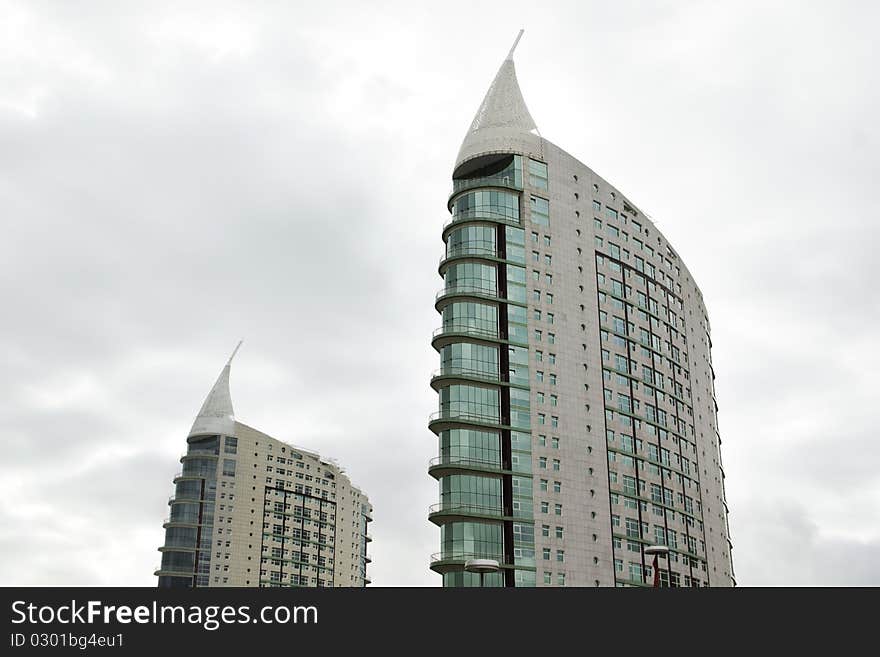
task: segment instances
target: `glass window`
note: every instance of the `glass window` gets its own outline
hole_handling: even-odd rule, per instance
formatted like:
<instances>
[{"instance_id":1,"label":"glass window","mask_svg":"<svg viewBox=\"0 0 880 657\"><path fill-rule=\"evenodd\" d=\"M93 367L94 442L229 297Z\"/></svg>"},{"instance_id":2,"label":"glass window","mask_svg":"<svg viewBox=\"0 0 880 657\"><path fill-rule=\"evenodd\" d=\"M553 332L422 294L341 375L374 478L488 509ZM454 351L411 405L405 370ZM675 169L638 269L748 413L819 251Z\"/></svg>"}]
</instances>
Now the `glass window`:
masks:
<instances>
[{"instance_id":1,"label":"glass window","mask_svg":"<svg viewBox=\"0 0 880 657\"><path fill-rule=\"evenodd\" d=\"M549 201L539 197L531 196L531 219L534 224L549 226Z\"/></svg>"},{"instance_id":2,"label":"glass window","mask_svg":"<svg viewBox=\"0 0 880 657\"><path fill-rule=\"evenodd\" d=\"M529 159L529 175L530 185L537 189L548 189L548 172L546 164L535 160Z\"/></svg>"},{"instance_id":3,"label":"glass window","mask_svg":"<svg viewBox=\"0 0 880 657\"><path fill-rule=\"evenodd\" d=\"M488 217L505 219L519 223L519 194L498 190L479 190L465 193L457 197L453 205L453 219Z\"/></svg>"}]
</instances>

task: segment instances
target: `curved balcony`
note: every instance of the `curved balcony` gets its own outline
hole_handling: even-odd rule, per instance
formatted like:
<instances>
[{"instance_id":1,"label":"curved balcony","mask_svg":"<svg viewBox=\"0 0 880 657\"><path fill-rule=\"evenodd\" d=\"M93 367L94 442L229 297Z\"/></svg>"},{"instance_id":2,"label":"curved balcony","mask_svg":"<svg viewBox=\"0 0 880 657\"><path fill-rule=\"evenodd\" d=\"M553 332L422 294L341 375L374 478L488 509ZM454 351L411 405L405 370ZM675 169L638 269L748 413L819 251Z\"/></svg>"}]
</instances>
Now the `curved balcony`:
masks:
<instances>
[{"instance_id":1,"label":"curved balcony","mask_svg":"<svg viewBox=\"0 0 880 657\"><path fill-rule=\"evenodd\" d=\"M448 323L434 330L432 334L432 346L439 351L443 346L466 339L482 343L491 344L495 344L506 341L499 334L497 328L486 328L464 323Z\"/></svg>"},{"instance_id":2,"label":"curved balcony","mask_svg":"<svg viewBox=\"0 0 880 657\"><path fill-rule=\"evenodd\" d=\"M180 479L204 479L206 478L204 474L195 473L189 472L178 471L175 475L173 479L173 483L177 483Z\"/></svg>"},{"instance_id":3,"label":"curved balcony","mask_svg":"<svg viewBox=\"0 0 880 657\"><path fill-rule=\"evenodd\" d=\"M448 198L448 205L450 207L455 196L462 192L478 188L490 188L494 187L522 191L523 187L522 182L515 179L521 174L510 171L508 175L498 176L500 175L459 179L453 179L453 187Z\"/></svg>"},{"instance_id":4,"label":"curved balcony","mask_svg":"<svg viewBox=\"0 0 880 657\"><path fill-rule=\"evenodd\" d=\"M203 452L195 451L193 452L188 452L180 456L179 460L181 463L185 460L189 459L204 458L216 460L219 459L219 455L212 452Z\"/></svg>"},{"instance_id":5,"label":"curved balcony","mask_svg":"<svg viewBox=\"0 0 880 657\"><path fill-rule=\"evenodd\" d=\"M168 498L168 504L169 506L175 503L200 503L206 501L214 501L212 500L203 500L199 495L195 495L192 497L180 497L175 495Z\"/></svg>"},{"instance_id":6,"label":"curved balcony","mask_svg":"<svg viewBox=\"0 0 880 657\"><path fill-rule=\"evenodd\" d=\"M443 266L447 261L458 258L499 258L496 246L494 242L477 241L466 242L456 245L452 248L447 248L446 252L440 259L438 263L438 269L442 275Z\"/></svg>"},{"instance_id":7,"label":"curved balcony","mask_svg":"<svg viewBox=\"0 0 880 657\"><path fill-rule=\"evenodd\" d=\"M494 383L498 384L503 383L499 372L491 373L470 368L449 366L433 371L430 384L435 391L442 387L441 383L448 385L458 382L466 383L476 381L486 383Z\"/></svg>"},{"instance_id":8,"label":"curved balcony","mask_svg":"<svg viewBox=\"0 0 880 657\"><path fill-rule=\"evenodd\" d=\"M513 568L514 564L511 558L501 555L484 553L468 553L453 551L442 551L431 555L430 569L441 574L452 571L462 570L466 561L473 559L493 559L497 561L502 568Z\"/></svg>"},{"instance_id":9,"label":"curved balcony","mask_svg":"<svg viewBox=\"0 0 880 657\"><path fill-rule=\"evenodd\" d=\"M448 231L454 226L461 223L481 221L495 223L499 223L512 226L522 228L522 221L520 217L511 216L503 212L494 211L490 208L479 208L455 213L442 226L444 240Z\"/></svg>"},{"instance_id":10,"label":"curved balcony","mask_svg":"<svg viewBox=\"0 0 880 657\"><path fill-rule=\"evenodd\" d=\"M493 287L464 284L458 284L452 286L446 287L438 291L435 298L435 308L440 312L440 302L449 297L457 296L469 298L477 300L492 300L490 301L504 300L504 297L499 295L498 290Z\"/></svg>"},{"instance_id":11,"label":"curved balcony","mask_svg":"<svg viewBox=\"0 0 880 657\"><path fill-rule=\"evenodd\" d=\"M438 526L448 522L468 520L473 518L500 521L506 519L500 506L493 507L457 502L440 502L429 507L428 519Z\"/></svg>"},{"instance_id":12,"label":"curved balcony","mask_svg":"<svg viewBox=\"0 0 880 657\"><path fill-rule=\"evenodd\" d=\"M450 455L447 454L432 458L429 462L428 467L428 474L436 479L451 474L463 471L474 471L488 473L500 474L511 472L503 469L499 460L480 459L466 456Z\"/></svg>"},{"instance_id":13,"label":"curved balcony","mask_svg":"<svg viewBox=\"0 0 880 657\"><path fill-rule=\"evenodd\" d=\"M166 540L166 544L159 547L157 551L164 552L192 552L203 551L195 546L191 545L178 545L173 542L169 545Z\"/></svg>"},{"instance_id":14,"label":"curved balcony","mask_svg":"<svg viewBox=\"0 0 880 657\"><path fill-rule=\"evenodd\" d=\"M163 528L167 528L169 525L180 526L196 527L200 525L198 518L194 518L190 516L184 516L180 518L174 518L173 520L170 516L163 519Z\"/></svg>"},{"instance_id":15,"label":"curved balcony","mask_svg":"<svg viewBox=\"0 0 880 657\"><path fill-rule=\"evenodd\" d=\"M509 424L504 423L504 419L496 415L489 415L473 413L457 410L445 409L432 413L429 417L428 428L435 433L439 435L439 432L462 424L495 429L504 428L511 428Z\"/></svg>"},{"instance_id":16,"label":"curved balcony","mask_svg":"<svg viewBox=\"0 0 880 657\"><path fill-rule=\"evenodd\" d=\"M190 577L189 578L194 577L194 572L191 570L183 570L182 567L176 566L168 567L163 569L160 565L155 567L154 572L154 576Z\"/></svg>"}]
</instances>

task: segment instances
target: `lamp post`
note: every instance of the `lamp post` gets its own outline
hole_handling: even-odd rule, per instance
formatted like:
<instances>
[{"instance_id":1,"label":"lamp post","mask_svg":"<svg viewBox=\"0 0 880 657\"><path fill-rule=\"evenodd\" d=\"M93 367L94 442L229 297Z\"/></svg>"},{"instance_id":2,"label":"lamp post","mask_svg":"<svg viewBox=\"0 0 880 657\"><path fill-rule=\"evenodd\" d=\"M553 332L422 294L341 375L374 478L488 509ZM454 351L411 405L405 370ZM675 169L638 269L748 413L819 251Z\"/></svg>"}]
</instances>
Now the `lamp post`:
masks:
<instances>
[{"instance_id":1,"label":"lamp post","mask_svg":"<svg viewBox=\"0 0 880 657\"><path fill-rule=\"evenodd\" d=\"M647 556L654 555L652 566L654 573L653 588L660 588L660 582L658 562L658 558L661 556L667 557L670 549L666 546L660 545L654 545L644 548L644 554Z\"/></svg>"},{"instance_id":2,"label":"lamp post","mask_svg":"<svg viewBox=\"0 0 880 657\"><path fill-rule=\"evenodd\" d=\"M477 558L468 560L465 563L464 568L466 572L477 573L480 575L480 587L484 587L484 577L486 573L495 573L500 571L500 565L498 561L494 559Z\"/></svg>"}]
</instances>

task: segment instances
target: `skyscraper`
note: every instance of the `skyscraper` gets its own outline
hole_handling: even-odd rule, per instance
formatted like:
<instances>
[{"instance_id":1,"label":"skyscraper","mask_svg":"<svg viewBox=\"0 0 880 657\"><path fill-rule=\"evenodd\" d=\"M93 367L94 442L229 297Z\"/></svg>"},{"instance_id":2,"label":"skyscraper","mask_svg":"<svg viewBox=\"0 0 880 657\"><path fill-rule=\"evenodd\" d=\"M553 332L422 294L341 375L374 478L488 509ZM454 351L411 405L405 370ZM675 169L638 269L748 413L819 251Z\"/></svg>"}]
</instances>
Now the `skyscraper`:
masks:
<instances>
[{"instance_id":1,"label":"skyscraper","mask_svg":"<svg viewBox=\"0 0 880 657\"><path fill-rule=\"evenodd\" d=\"M161 564L156 571L159 587L255 586L363 587L370 581L367 572L368 523L372 520L372 508L366 495L351 484L343 469L331 460L278 440L235 420L229 388L231 356L200 410L187 439L187 452L181 457L182 469L174 478L175 494L169 501L170 513L163 526L166 532Z\"/></svg>"},{"instance_id":2,"label":"skyscraper","mask_svg":"<svg viewBox=\"0 0 880 657\"><path fill-rule=\"evenodd\" d=\"M429 519L440 527L441 549L430 562L446 586L631 586L651 586L655 574L645 547L667 546L668 556L658 560L661 586L731 586L734 580L717 421L709 321L700 290L680 257L652 222L625 195L572 156L541 137L521 95L512 58L515 42L478 110L456 158L448 207L451 216L443 228L445 252L438 269L445 282L435 301L443 322L431 341L440 354L441 368L430 381L439 394L439 410L428 423L439 439L439 454L428 470L439 482L440 502L429 510ZM467 562L489 568L480 575Z\"/></svg>"}]
</instances>

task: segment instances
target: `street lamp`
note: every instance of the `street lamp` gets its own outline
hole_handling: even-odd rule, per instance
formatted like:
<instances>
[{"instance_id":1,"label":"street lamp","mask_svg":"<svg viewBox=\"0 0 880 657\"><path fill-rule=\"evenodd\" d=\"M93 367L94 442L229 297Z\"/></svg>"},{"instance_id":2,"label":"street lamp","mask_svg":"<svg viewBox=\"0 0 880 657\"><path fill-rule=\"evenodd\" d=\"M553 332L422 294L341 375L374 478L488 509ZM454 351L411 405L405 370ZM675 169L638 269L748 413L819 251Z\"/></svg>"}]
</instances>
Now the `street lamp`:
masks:
<instances>
[{"instance_id":1,"label":"street lamp","mask_svg":"<svg viewBox=\"0 0 880 657\"><path fill-rule=\"evenodd\" d=\"M661 556L667 557L670 549L666 546L660 545L654 545L644 548L644 554L647 556L653 555L653 561L652 565L654 573L653 587L658 588L660 587L660 582L658 562L658 558Z\"/></svg>"},{"instance_id":2,"label":"street lamp","mask_svg":"<svg viewBox=\"0 0 880 657\"><path fill-rule=\"evenodd\" d=\"M466 561L464 566L465 572L478 573L480 576L480 587L484 587L484 577L486 573L497 573L500 569L500 565L498 561L494 559L489 559L479 558L477 559L471 559Z\"/></svg>"}]
</instances>

